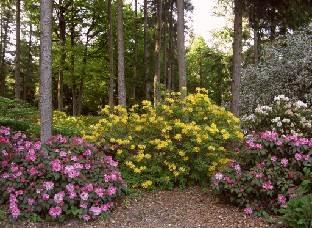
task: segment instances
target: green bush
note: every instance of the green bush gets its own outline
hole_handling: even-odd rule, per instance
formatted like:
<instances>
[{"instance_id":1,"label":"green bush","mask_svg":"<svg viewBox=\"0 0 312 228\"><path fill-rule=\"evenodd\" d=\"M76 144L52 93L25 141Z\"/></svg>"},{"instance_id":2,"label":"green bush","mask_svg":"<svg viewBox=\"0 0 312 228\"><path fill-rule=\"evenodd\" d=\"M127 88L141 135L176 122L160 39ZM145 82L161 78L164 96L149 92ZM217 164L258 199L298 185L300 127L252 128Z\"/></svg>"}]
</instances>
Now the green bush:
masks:
<instances>
[{"instance_id":1,"label":"green bush","mask_svg":"<svg viewBox=\"0 0 312 228\"><path fill-rule=\"evenodd\" d=\"M109 106L102 111L104 116L93 128L92 134L85 133L84 138L92 141L112 155L120 162L121 168L125 180L131 187L156 188L171 188L177 185L181 187L193 184L208 184L207 177L217 169L221 169L229 160L230 155L227 149L231 142L242 138L243 136L238 125L239 120L223 108L214 105L208 97L207 91L199 88L197 94L190 94L182 99L179 92L167 94L162 103L158 103L155 109L149 101L143 101L141 105L134 105L128 112L123 108L115 107L115 114L109 114Z\"/></svg>"}]
</instances>

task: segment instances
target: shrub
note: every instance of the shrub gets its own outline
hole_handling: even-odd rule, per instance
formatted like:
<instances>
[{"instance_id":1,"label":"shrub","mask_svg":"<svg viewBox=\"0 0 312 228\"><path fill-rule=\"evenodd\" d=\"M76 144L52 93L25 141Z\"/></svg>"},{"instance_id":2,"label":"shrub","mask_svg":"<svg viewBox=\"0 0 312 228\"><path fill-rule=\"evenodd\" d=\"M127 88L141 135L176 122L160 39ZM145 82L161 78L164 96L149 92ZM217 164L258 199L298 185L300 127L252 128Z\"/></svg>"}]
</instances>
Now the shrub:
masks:
<instances>
[{"instance_id":1,"label":"shrub","mask_svg":"<svg viewBox=\"0 0 312 228\"><path fill-rule=\"evenodd\" d=\"M162 103L158 103L155 109L149 101L143 101L141 105L134 105L128 112L120 107L115 107L115 113L109 115L109 106L102 111L104 117L94 126L92 135L84 134L86 139L96 142L98 146L104 148L120 162L122 172L126 181L133 187L154 188L171 188L176 184L182 187L196 183L207 184L207 175L211 175L216 169L229 161L229 155L227 148L232 140L241 139L243 135L237 125L239 120L226 110L213 104L208 97L207 91L199 88L197 94L190 94L182 99L179 92L167 94Z\"/></svg>"},{"instance_id":2,"label":"shrub","mask_svg":"<svg viewBox=\"0 0 312 228\"><path fill-rule=\"evenodd\" d=\"M258 65L250 65L244 70L242 74L240 94L240 111L243 115L251 112L260 104L268 104L276 95L283 94L294 99L303 101L310 106L312 105L312 82L311 78L312 66L312 54L311 50L312 40L312 25L310 22L310 25L306 27L282 37L278 37L273 43L269 42L267 46L266 44L261 51L262 57Z\"/></svg>"},{"instance_id":3,"label":"shrub","mask_svg":"<svg viewBox=\"0 0 312 228\"><path fill-rule=\"evenodd\" d=\"M26 135L19 132L11 135L10 128L0 127L0 147L1 151L0 160L1 164L0 177L0 193L2 196L0 203L8 203L10 212L11 219L21 218L36 219L40 216L46 215L48 219L64 220L66 216L71 215L87 220L95 218L101 215L105 215L113 205L118 196L122 195L125 185L117 168L118 163L90 144L83 139L75 137L70 138L59 135L55 136L42 147L40 141L33 143L26 139ZM43 150L48 150L49 158L43 156Z\"/></svg>"},{"instance_id":4,"label":"shrub","mask_svg":"<svg viewBox=\"0 0 312 228\"><path fill-rule=\"evenodd\" d=\"M295 190L304 180L303 175L305 167L311 167L312 163L312 139L301 138L297 136L289 136L279 137L277 133L268 131L256 134L256 132L246 137L237 149L238 153L236 162L235 159L229 163L223 172L217 172L212 179L212 187L220 194L228 196L231 201L241 206L244 206L246 214L259 214L265 211L277 213L280 207L285 207L288 200L296 196Z\"/></svg>"},{"instance_id":5,"label":"shrub","mask_svg":"<svg viewBox=\"0 0 312 228\"><path fill-rule=\"evenodd\" d=\"M302 136L308 137L312 137L312 110L308 108L306 104L301 101L293 101L284 95L280 95L275 97L272 105L266 106L258 106L254 111L254 113L248 116L244 116L241 120L242 120L242 127L249 132L252 130L257 129L257 131L263 131L270 130L275 131L280 134L288 134L288 135L297 133Z\"/></svg>"},{"instance_id":6,"label":"shrub","mask_svg":"<svg viewBox=\"0 0 312 228\"><path fill-rule=\"evenodd\" d=\"M280 220L284 222L288 225L292 227L312 227L312 184L311 186L312 180L312 171L305 167L305 175L304 180L301 184L296 191L297 197L290 199L287 203L287 208L281 208L279 212L283 215ZM311 194L305 194L310 193Z\"/></svg>"}]
</instances>

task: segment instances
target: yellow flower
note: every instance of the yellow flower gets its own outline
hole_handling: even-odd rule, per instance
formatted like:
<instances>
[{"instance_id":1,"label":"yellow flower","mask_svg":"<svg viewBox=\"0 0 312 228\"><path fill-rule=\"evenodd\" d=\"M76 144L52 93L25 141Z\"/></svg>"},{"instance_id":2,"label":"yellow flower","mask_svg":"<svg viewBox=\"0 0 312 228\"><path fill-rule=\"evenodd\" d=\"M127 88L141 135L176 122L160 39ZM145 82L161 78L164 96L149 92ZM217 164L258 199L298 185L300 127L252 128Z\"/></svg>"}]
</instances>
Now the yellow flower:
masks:
<instances>
[{"instance_id":1,"label":"yellow flower","mask_svg":"<svg viewBox=\"0 0 312 228\"><path fill-rule=\"evenodd\" d=\"M195 152L200 152L200 147L194 147L193 150Z\"/></svg>"},{"instance_id":2,"label":"yellow flower","mask_svg":"<svg viewBox=\"0 0 312 228\"><path fill-rule=\"evenodd\" d=\"M179 150L179 155L183 157L184 155L185 157L185 152L181 150L180 152Z\"/></svg>"},{"instance_id":3,"label":"yellow flower","mask_svg":"<svg viewBox=\"0 0 312 228\"><path fill-rule=\"evenodd\" d=\"M185 156L183 159L184 161L188 161L189 160L188 156Z\"/></svg>"},{"instance_id":4,"label":"yellow flower","mask_svg":"<svg viewBox=\"0 0 312 228\"><path fill-rule=\"evenodd\" d=\"M145 154L145 158L149 160L150 158L151 160L151 155L149 154Z\"/></svg>"},{"instance_id":5,"label":"yellow flower","mask_svg":"<svg viewBox=\"0 0 312 228\"><path fill-rule=\"evenodd\" d=\"M174 139L179 140L183 137L182 136L181 134L176 134L174 137Z\"/></svg>"},{"instance_id":6,"label":"yellow flower","mask_svg":"<svg viewBox=\"0 0 312 228\"><path fill-rule=\"evenodd\" d=\"M185 172L185 168L184 167L180 167L179 170L181 172Z\"/></svg>"},{"instance_id":7,"label":"yellow flower","mask_svg":"<svg viewBox=\"0 0 312 228\"><path fill-rule=\"evenodd\" d=\"M131 145L130 148L130 149L134 150L135 149L135 145Z\"/></svg>"},{"instance_id":8,"label":"yellow flower","mask_svg":"<svg viewBox=\"0 0 312 228\"><path fill-rule=\"evenodd\" d=\"M147 188L153 184L154 183L150 180L149 180L145 182L140 185L144 188Z\"/></svg>"},{"instance_id":9,"label":"yellow flower","mask_svg":"<svg viewBox=\"0 0 312 228\"><path fill-rule=\"evenodd\" d=\"M122 149L118 149L117 152L117 154L120 154L118 155L122 154L123 150L122 152Z\"/></svg>"},{"instance_id":10,"label":"yellow flower","mask_svg":"<svg viewBox=\"0 0 312 228\"><path fill-rule=\"evenodd\" d=\"M215 147L213 146L209 146L208 149L209 150L211 151L215 151Z\"/></svg>"},{"instance_id":11,"label":"yellow flower","mask_svg":"<svg viewBox=\"0 0 312 228\"><path fill-rule=\"evenodd\" d=\"M174 176L178 176L180 173L181 172L175 171L173 173Z\"/></svg>"}]
</instances>

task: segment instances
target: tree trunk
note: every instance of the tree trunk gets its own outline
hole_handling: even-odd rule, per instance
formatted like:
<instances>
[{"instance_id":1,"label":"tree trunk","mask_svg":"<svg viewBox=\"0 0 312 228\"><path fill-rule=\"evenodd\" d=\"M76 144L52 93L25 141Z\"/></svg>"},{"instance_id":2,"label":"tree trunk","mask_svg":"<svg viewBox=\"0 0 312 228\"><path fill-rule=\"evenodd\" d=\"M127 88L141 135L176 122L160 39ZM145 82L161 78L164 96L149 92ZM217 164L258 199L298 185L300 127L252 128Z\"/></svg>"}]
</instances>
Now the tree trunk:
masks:
<instances>
[{"instance_id":1,"label":"tree trunk","mask_svg":"<svg viewBox=\"0 0 312 228\"><path fill-rule=\"evenodd\" d=\"M132 94L133 102L135 102L136 96L136 83L137 73L138 55L138 50L137 46L138 40L137 35L138 31L137 30L138 18L137 1L138 0L135 0L135 11L134 28L134 58L133 71L132 84L133 82L132 89Z\"/></svg>"},{"instance_id":2,"label":"tree trunk","mask_svg":"<svg viewBox=\"0 0 312 228\"><path fill-rule=\"evenodd\" d=\"M52 0L41 0L40 3L40 66L40 84L39 82L40 90L40 101L39 105L40 113L40 138L43 145L51 138L52 134ZM44 150L45 156L48 157L47 151Z\"/></svg>"},{"instance_id":3,"label":"tree trunk","mask_svg":"<svg viewBox=\"0 0 312 228\"><path fill-rule=\"evenodd\" d=\"M23 98L24 100L28 102L31 102L31 100L30 100L32 96L30 96L30 88L31 82L30 78L31 72L32 56L31 52L32 42L32 24L30 24L28 47L28 57L27 62L26 73L24 82L24 86L23 93L24 91Z\"/></svg>"},{"instance_id":4,"label":"tree trunk","mask_svg":"<svg viewBox=\"0 0 312 228\"><path fill-rule=\"evenodd\" d=\"M16 47L15 66L15 99L20 99L21 89L21 85L20 66L20 57L21 49L20 30L20 24L21 26L20 16L21 8L20 10L21 3L20 5L20 0L16 0Z\"/></svg>"},{"instance_id":5,"label":"tree trunk","mask_svg":"<svg viewBox=\"0 0 312 228\"><path fill-rule=\"evenodd\" d=\"M148 24L147 5L147 0L144 0L144 65L145 73L144 71L145 79L145 95L147 100L149 100L151 99L150 95L151 89L150 80L150 76L149 59L149 55L148 36Z\"/></svg>"},{"instance_id":6,"label":"tree trunk","mask_svg":"<svg viewBox=\"0 0 312 228\"><path fill-rule=\"evenodd\" d=\"M184 27L184 0L179 0L181 1L177 1L177 9L178 13L177 24L177 48L178 62L179 82L179 91L183 93L182 95L186 96L186 74L185 55L185 46Z\"/></svg>"},{"instance_id":7,"label":"tree trunk","mask_svg":"<svg viewBox=\"0 0 312 228\"><path fill-rule=\"evenodd\" d=\"M254 34L253 34L254 36L254 64L257 65L258 65L259 61L259 46L258 31L258 22L259 21L255 20L254 25L254 30L253 28L254 32L253 30Z\"/></svg>"},{"instance_id":8,"label":"tree trunk","mask_svg":"<svg viewBox=\"0 0 312 228\"><path fill-rule=\"evenodd\" d=\"M118 19L118 33L117 31L118 37L118 105L119 105L125 108L126 106L126 90L125 81L124 62L124 48L123 19L123 1L121 0L117 0L118 6L118 11L117 15Z\"/></svg>"},{"instance_id":9,"label":"tree trunk","mask_svg":"<svg viewBox=\"0 0 312 228\"><path fill-rule=\"evenodd\" d=\"M58 109L59 111L63 111L64 104L63 103L64 92L63 91L64 84L63 80L64 74L64 68L66 57L65 47L66 43L66 26L65 15L66 9L63 5L63 0L59 0L59 6L60 4L59 13L59 19L60 39L60 55L61 55L59 64L59 68L58 87Z\"/></svg>"},{"instance_id":10,"label":"tree trunk","mask_svg":"<svg viewBox=\"0 0 312 228\"><path fill-rule=\"evenodd\" d=\"M87 39L84 50L82 65L82 71L80 77L79 91L78 100L78 104L77 115L80 116L82 112L83 94L84 76L85 78L86 72L87 58L88 50L88 46L89 38L87 34Z\"/></svg>"},{"instance_id":11,"label":"tree trunk","mask_svg":"<svg viewBox=\"0 0 312 228\"><path fill-rule=\"evenodd\" d=\"M164 2L163 17L163 82L165 90L167 87L167 54L166 56L167 48L167 24L166 15L167 7L166 2Z\"/></svg>"},{"instance_id":12,"label":"tree trunk","mask_svg":"<svg viewBox=\"0 0 312 228\"><path fill-rule=\"evenodd\" d=\"M169 29L169 55L168 72L168 82L167 87L169 90L173 90L172 82L173 68L174 51L173 47L174 43L173 34L173 1L171 1L170 12Z\"/></svg>"},{"instance_id":13,"label":"tree trunk","mask_svg":"<svg viewBox=\"0 0 312 228\"><path fill-rule=\"evenodd\" d=\"M77 116L77 87L75 77L75 57L74 53L75 47L75 26L73 22L71 25L70 31L71 49L70 67L71 71L72 87L72 108L73 116Z\"/></svg>"},{"instance_id":14,"label":"tree trunk","mask_svg":"<svg viewBox=\"0 0 312 228\"><path fill-rule=\"evenodd\" d=\"M234 23L234 37L233 58L233 64L231 92L231 112L237 117L239 117L239 93L241 76L242 50L242 0L235 0L234 3L234 16L235 14Z\"/></svg>"},{"instance_id":15,"label":"tree trunk","mask_svg":"<svg viewBox=\"0 0 312 228\"><path fill-rule=\"evenodd\" d=\"M109 92L109 99L110 113L113 113L114 107L114 58L113 51L114 53L113 38L113 31L112 12L112 0L108 0L108 21L109 39L109 55L110 73Z\"/></svg>"},{"instance_id":16,"label":"tree trunk","mask_svg":"<svg viewBox=\"0 0 312 228\"><path fill-rule=\"evenodd\" d=\"M11 8L9 7L7 12L6 13L5 21L4 22L2 17L3 29L3 33L1 30L2 40L2 49L0 50L1 52L1 58L0 77L0 95L3 96L5 95L6 87L5 88L6 69L6 65L5 56L7 48L8 40L8 36L9 22L11 15ZM5 11L5 6L1 6L3 7L3 11Z\"/></svg>"},{"instance_id":17,"label":"tree trunk","mask_svg":"<svg viewBox=\"0 0 312 228\"><path fill-rule=\"evenodd\" d=\"M162 8L162 0L158 0L157 3L157 22L156 29L155 48L155 57L156 55L155 66L154 85L154 104L155 106L157 102L160 101L160 93L159 89L160 79L160 73L161 61L160 57L161 43L161 28Z\"/></svg>"}]
</instances>

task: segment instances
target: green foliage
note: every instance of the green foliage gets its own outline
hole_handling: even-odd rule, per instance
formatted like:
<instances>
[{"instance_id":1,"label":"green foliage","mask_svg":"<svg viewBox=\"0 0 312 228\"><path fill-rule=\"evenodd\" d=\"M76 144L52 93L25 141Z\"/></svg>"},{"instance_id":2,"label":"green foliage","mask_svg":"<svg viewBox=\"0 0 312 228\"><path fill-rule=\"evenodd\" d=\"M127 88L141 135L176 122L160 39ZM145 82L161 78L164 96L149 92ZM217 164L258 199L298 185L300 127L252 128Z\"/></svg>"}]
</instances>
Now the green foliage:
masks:
<instances>
[{"instance_id":1,"label":"green foliage","mask_svg":"<svg viewBox=\"0 0 312 228\"><path fill-rule=\"evenodd\" d=\"M176 185L182 187L196 183L207 184L207 176L211 175L215 169L221 168L228 160L229 154L227 149L231 141L241 139L243 135L237 125L239 120L223 108L214 105L208 97L206 89L198 89L197 94L190 94L183 99L180 93L168 93L163 102L157 104L155 109L149 101L143 101L141 105L135 105L127 112L124 108L116 107L114 114L109 114L109 106L103 110L104 117L92 129L92 135L85 134L84 138L93 141L101 148L105 149L107 153L113 155L120 162L121 168L125 180L131 187L156 188L172 188Z\"/></svg>"},{"instance_id":2,"label":"green foliage","mask_svg":"<svg viewBox=\"0 0 312 228\"><path fill-rule=\"evenodd\" d=\"M37 129L36 128L38 121L38 113L37 109L31 106L25 102L21 100L12 100L7 98L1 97L0 98L0 126L8 126L14 131L33 132L33 129Z\"/></svg>"},{"instance_id":3,"label":"green foliage","mask_svg":"<svg viewBox=\"0 0 312 228\"><path fill-rule=\"evenodd\" d=\"M252 114L243 116L241 120L243 129L249 132L254 130L258 131L262 131L269 130L275 131L280 134L298 134L302 136L308 137L312 137L312 112L311 108L308 108L306 104L300 101L293 101L283 95L280 95L274 98L274 102L270 105L266 106L258 106Z\"/></svg>"},{"instance_id":4,"label":"green foliage","mask_svg":"<svg viewBox=\"0 0 312 228\"><path fill-rule=\"evenodd\" d=\"M234 203L244 207L246 214L263 214L264 211L278 213L279 208L286 207L286 202L291 199L297 196L296 190L300 184L304 183L307 175L311 179L310 169L312 165L312 139L300 138L296 136L287 136L279 137L277 133L268 131L266 132L254 133L245 138L236 150L237 152L237 161L234 160L229 163L223 172L216 173L212 180L212 186L222 197L226 196ZM307 194L311 193L311 188L304 193Z\"/></svg>"}]
</instances>

